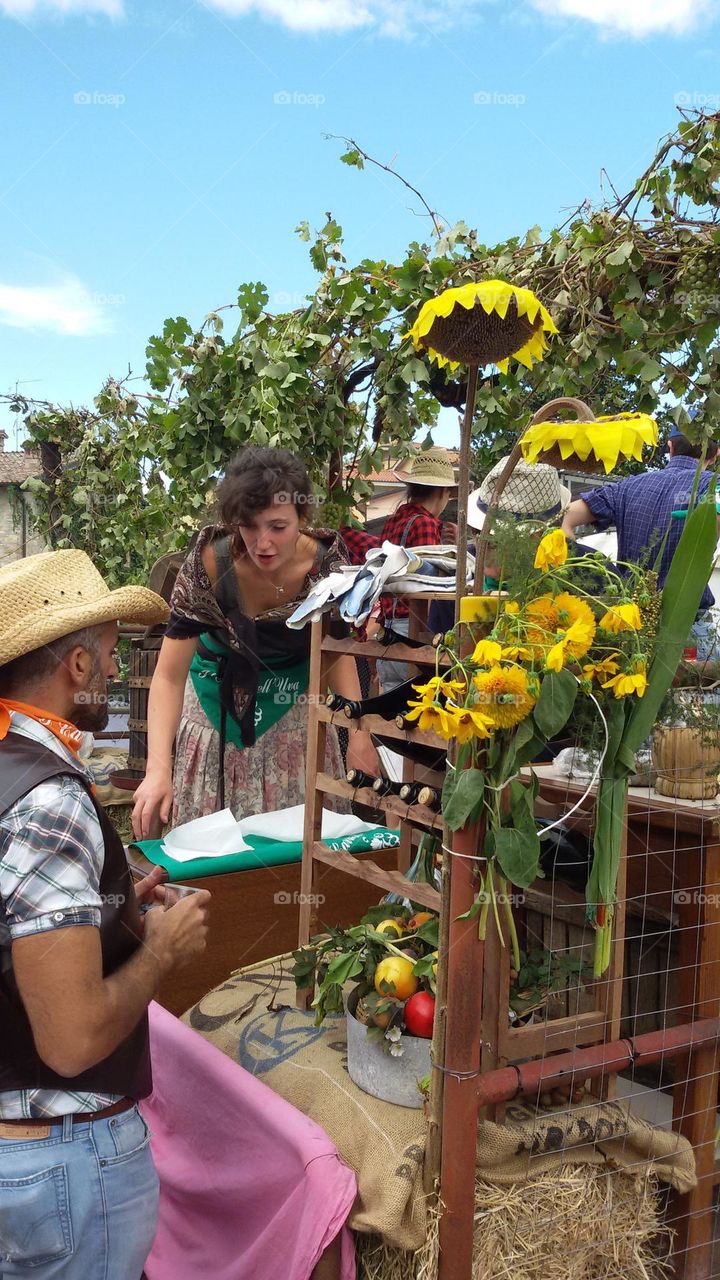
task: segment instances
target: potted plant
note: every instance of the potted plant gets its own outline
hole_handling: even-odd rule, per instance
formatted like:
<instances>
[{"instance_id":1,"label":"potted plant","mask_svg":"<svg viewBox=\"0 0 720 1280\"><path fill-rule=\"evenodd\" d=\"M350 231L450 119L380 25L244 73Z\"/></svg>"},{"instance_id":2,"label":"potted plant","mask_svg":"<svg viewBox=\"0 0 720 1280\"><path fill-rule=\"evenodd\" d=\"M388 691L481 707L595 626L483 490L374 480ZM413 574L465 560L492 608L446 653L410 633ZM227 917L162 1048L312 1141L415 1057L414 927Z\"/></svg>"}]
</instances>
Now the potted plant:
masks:
<instances>
[{"instance_id":1,"label":"potted plant","mask_svg":"<svg viewBox=\"0 0 720 1280\"><path fill-rule=\"evenodd\" d=\"M661 706L656 727L651 740L653 764L657 774L655 788L660 794L687 799L714 799L720 792L720 685L718 664L684 660Z\"/></svg>"},{"instance_id":2,"label":"potted plant","mask_svg":"<svg viewBox=\"0 0 720 1280\"><path fill-rule=\"evenodd\" d=\"M310 945L294 953L294 978L299 989L315 987L316 1026L329 1014L346 1010L349 1075L360 1088L376 1097L408 1107L423 1107L423 1094L417 1083L429 1074L437 966L438 918L434 913L394 903L384 903L370 909L356 927L335 930L311 940ZM346 987L355 979L355 984L348 993Z\"/></svg>"}]
</instances>

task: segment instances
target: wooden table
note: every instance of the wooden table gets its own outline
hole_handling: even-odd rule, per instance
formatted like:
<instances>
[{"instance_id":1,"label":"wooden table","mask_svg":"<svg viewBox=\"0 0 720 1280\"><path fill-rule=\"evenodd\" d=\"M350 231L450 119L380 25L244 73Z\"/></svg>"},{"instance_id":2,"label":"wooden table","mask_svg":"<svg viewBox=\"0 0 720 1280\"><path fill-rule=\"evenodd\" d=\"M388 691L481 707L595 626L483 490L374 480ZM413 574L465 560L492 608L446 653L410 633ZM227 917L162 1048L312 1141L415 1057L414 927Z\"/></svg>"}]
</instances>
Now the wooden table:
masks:
<instances>
[{"instance_id":1,"label":"wooden table","mask_svg":"<svg viewBox=\"0 0 720 1280\"><path fill-rule=\"evenodd\" d=\"M200 960L168 977L162 985L156 999L173 1013L179 1016L209 991L223 982L234 970L296 949L299 925L301 861L181 881L195 887L209 890L212 895L208 946ZM315 907L319 930L325 925L349 925L357 923L369 906L378 902L383 892L373 885L352 879L327 866L321 870L318 891L324 900ZM370 860L387 869L395 869L397 862L397 847L352 856L359 861ZM131 849L132 863L147 872L152 866L137 849Z\"/></svg>"},{"instance_id":2,"label":"wooden table","mask_svg":"<svg viewBox=\"0 0 720 1280\"><path fill-rule=\"evenodd\" d=\"M689 801L666 798L648 788L631 787L628 793L627 820L627 909L642 917L644 906L663 913L675 925L678 934L677 1005L663 1010L668 1024L683 1024L700 1018L720 1016L720 803L713 801ZM720 1179L720 1169L715 1160L716 1113L720 1075L720 1049L718 1045L702 1048L677 1060L673 1099L673 1127L686 1136L694 1149L698 1186L686 1196L675 1196L671 1212L672 1225L677 1231L675 1257L676 1275L684 1280L709 1280L713 1229L713 1192ZM557 776L550 764L533 768L540 782L540 797L564 814L582 795L587 784ZM591 795L567 825L588 829L592 819L593 799Z\"/></svg>"}]
</instances>

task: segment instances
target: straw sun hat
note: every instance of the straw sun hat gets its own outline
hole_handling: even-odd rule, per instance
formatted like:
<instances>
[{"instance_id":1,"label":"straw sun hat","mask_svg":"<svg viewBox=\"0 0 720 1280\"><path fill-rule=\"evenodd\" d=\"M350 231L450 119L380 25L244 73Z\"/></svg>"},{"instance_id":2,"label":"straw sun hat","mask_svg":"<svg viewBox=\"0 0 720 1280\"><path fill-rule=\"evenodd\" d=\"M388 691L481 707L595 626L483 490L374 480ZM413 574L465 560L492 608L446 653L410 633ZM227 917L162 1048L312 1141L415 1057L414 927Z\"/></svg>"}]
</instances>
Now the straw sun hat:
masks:
<instances>
[{"instance_id":1,"label":"straw sun hat","mask_svg":"<svg viewBox=\"0 0 720 1280\"><path fill-rule=\"evenodd\" d=\"M406 484L419 485L430 487L455 487L457 484L450 456L445 449L438 447L432 447L414 455L408 469L402 472L395 471L395 475Z\"/></svg>"},{"instance_id":2,"label":"straw sun hat","mask_svg":"<svg viewBox=\"0 0 720 1280\"><path fill-rule=\"evenodd\" d=\"M0 665L6 664L76 630L115 621L150 625L167 619L169 609L161 597L144 587L130 586L111 591L85 552L78 550L64 550L37 554L14 562L0 569Z\"/></svg>"},{"instance_id":3,"label":"straw sun hat","mask_svg":"<svg viewBox=\"0 0 720 1280\"><path fill-rule=\"evenodd\" d=\"M517 520L550 520L564 513L571 501L571 491L560 483L559 474L554 467L541 463L529 465L521 460L517 464L499 500L498 509L501 514L514 516ZM485 515L492 499L494 487L507 461L504 457L493 468L482 482L479 488L471 493L468 500L468 524L479 531L484 527Z\"/></svg>"}]
</instances>

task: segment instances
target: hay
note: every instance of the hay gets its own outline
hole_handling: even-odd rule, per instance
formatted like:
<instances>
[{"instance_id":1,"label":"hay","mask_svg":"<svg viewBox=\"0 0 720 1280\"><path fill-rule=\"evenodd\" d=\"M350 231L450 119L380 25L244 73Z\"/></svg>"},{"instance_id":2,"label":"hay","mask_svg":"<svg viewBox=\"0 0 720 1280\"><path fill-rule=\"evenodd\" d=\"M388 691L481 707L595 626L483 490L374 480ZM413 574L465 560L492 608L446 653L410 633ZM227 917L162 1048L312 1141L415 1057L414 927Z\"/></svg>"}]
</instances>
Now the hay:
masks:
<instances>
[{"instance_id":1,"label":"hay","mask_svg":"<svg viewBox=\"0 0 720 1280\"><path fill-rule=\"evenodd\" d=\"M132 816L132 807L127 804L113 804L105 807L105 811L113 826L125 845L131 844L134 839L131 820Z\"/></svg>"},{"instance_id":2,"label":"hay","mask_svg":"<svg viewBox=\"0 0 720 1280\"><path fill-rule=\"evenodd\" d=\"M476 1185L475 1240L473 1280L662 1280L673 1273L668 1259L673 1235L663 1224L659 1184L655 1177L632 1177L589 1166L565 1165L559 1170L503 1188L478 1179ZM421 1250L414 1254L387 1247L377 1236L356 1236L359 1280L435 1280L438 1268L438 1213L431 1216L427 1241Z\"/></svg>"}]
</instances>

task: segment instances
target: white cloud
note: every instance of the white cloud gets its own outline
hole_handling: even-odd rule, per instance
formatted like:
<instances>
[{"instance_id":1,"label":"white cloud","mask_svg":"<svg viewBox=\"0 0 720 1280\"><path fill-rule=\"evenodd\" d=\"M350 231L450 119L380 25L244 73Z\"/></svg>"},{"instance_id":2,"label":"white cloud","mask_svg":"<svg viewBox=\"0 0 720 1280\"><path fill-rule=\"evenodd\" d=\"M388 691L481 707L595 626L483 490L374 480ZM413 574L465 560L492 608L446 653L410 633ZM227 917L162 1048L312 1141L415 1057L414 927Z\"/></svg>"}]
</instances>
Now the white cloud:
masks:
<instances>
[{"instance_id":1,"label":"white cloud","mask_svg":"<svg viewBox=\"0 0 720 1280\"><path fill-rule=\"evenodd\" d=\"M120 18L123 14L123 0L0 0L0 13L13 18L29 18L37 14L53 13L63 15L90 13L103 13L112 18Z\"/></svg>"},{"instance_id":2,"label":"white cloud","mask_svg":"<svg viewBox=\"0 0 720 1280\"><path fill-rule=\"evenodd\" d=\"M487 0L203 0L206 6L230 17L258 16L279 23L292 31L308 33L339 33L373 27L384 35L400 37L425 30L450 27L486 7Z\"/></svg>"},{"instance_id":3,"label":"white cloud","mask_svg":"<svg viewBox=\"0 0 720 1280\"><path fill-rule=\"evenodd\" d=\"M68 274L62 276L55 283L26 285L11 284L0 280L0 324L19 329L41 330L74 337L94 336L108 331L111 326L104 309L105 298L93 295L77 277Z\"/></svg>"},{"instance_id":4,"label":"white cloud","mask_svg":"<svg viewBox=\"0 0 720 1280\"><path fill-rule=\"evenodd\" d=\"M718 0L529 0L533 7L546 15L582 18L592 22L609 33L641 37L659 33L682 34L695 28L702 16L718 14Z\"/></svg>"}]
</instances>

